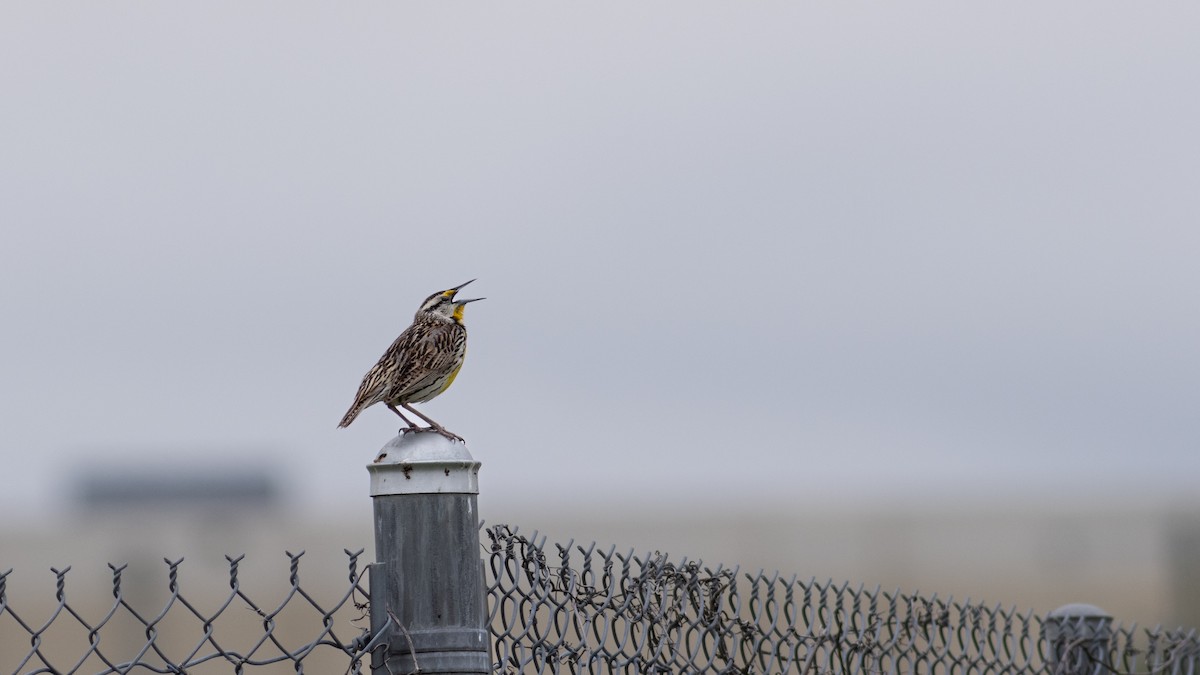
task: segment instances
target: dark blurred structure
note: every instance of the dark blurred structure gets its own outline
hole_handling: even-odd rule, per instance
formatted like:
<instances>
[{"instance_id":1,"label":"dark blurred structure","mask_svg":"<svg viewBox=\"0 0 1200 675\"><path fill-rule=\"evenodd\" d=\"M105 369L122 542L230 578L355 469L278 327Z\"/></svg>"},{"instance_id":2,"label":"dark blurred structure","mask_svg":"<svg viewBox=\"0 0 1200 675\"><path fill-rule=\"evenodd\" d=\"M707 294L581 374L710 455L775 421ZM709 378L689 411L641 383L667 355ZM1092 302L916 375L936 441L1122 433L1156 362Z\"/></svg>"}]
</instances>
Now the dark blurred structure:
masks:
<instances>
[{"instance_id":1,"label":"dark blurred structure","mask_svg":"<svg viewBox=\"0 0 1200 675\"><path fill-rule=\"evenodd\" d=\"M1171 600L1171 623L1186 626L1200 626L1200 515L1193 513L1178 514L1171 518L1168 528L1167 541L1168 550L1167 554L1170 578Z\"/></svg>"},{"instance_id":2,"label":"dark blurred structure","mask_svg":"<svg viewBox=\"0 0 1200 675\"><path fill-rule=\"evenodd\" d=\"M158 470L135 469L120 471L89 472L76 479L77 504L83 510L90 513L121 510L166 509L193 512L264 510L275 508L280 503L280 487L265 469L256 467L230 466L219 470L209 468L201 471L184 469Z\"/></svg>"}]
</instances>

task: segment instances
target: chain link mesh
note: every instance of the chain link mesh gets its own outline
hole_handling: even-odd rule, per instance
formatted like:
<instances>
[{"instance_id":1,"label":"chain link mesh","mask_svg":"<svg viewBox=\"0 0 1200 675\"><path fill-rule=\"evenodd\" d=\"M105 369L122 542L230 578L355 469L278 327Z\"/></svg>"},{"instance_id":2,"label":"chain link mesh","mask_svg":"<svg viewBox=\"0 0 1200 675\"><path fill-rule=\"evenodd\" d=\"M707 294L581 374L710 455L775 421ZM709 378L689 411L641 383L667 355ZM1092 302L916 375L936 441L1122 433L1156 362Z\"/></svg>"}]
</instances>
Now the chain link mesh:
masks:
<instances>
[{"instance_id":1,"label":"chain link mesh","mask_svg":"<svg viewBox=\"0 0 1200 675\"><path fill-rule=\"evenodd\" d=\"M1137 630L1136 626L1110 628L1105 641L1079 640L1061 646L1062 658L1052 664L1042 632L1044 619L1030 612L945 599L762 573L743 573L738 568L710 567L684 559L674 563L660 553L641 557L572 543L548 547L543 539L523 536L505 525L487 529L490 621L494 640L495 673L723 673L736 674L813 673L976 673L1024 675L1076 672L1163 673L1195 675L1200 653L1195 631ZM1072 634L1078 636L1093 628L1080 620Z\"/></svg>"},{"instance_id":2,"label":"chain link mesh","mask_svg":"<svg viewBox=\"0 0 1200 675\"><path fill-rule=\"evenodd\" d=\"M573 544L547 546L545 539L502 525L485 529L484 556L495 673L736 674L740 675L924 673L1010 675L1106 673L1197 675L1200 646L1196 633L1079 622L1064 633L1072 639L1061 643L1043 636L1054 620L1010 608L761 573L751 573L653 554L644 556ZM112 566L112 601L101 611L89 613L68 602L67 569L56 570L56 604L43 618L17 609L8 598L12 571L0 572L0 674L221 673L363 673L370 654L387 646L367 629L366 568L359 569L360 551L346 551L349 572L338 596L323 604L300 584L301 553L289 554L288 585L280 600L266 604L242 588L238 570L243 557L227 557L229 590L220 597L185 597L178 578L182 560L167 561L167 601L153 614L136 609L123 583L126 566Z\"/></svg>"},{"instance_id":3,"label":"chain link mesh","mask_svg":"<svg viewBox=\"0 0 1200 675\"><path fill-rule=\"evenodd\" d=\"M24 675L57 674L68 675L126 673L236 673L253 672L304 673L306 664L320 663L308 672L342 672L352 675L363 673L363 658L372 648L366 623L365 569L359 570L358 559L363 551L347 551L348 579L341 595L331 603L321 604L300 584L300 562L304 552L289 554L288 586L281 600L269 604L254 600L239 580L239 567L245 556L227 557L229 590L222 598L184 596L178 578L183 560L166 560L168 599L154 614L136 609L124 582L127 565L110 565L112 600L104 610L89 612L68 602L68 568L50 570L56 575L56 604L44 619L11 606L8 590L12 569L0 574L0 672ZM365 624L351 640L342 636L353 619ZM24 633L26 650L18 651L11 637Z\"/></svg>"}]
</instances>

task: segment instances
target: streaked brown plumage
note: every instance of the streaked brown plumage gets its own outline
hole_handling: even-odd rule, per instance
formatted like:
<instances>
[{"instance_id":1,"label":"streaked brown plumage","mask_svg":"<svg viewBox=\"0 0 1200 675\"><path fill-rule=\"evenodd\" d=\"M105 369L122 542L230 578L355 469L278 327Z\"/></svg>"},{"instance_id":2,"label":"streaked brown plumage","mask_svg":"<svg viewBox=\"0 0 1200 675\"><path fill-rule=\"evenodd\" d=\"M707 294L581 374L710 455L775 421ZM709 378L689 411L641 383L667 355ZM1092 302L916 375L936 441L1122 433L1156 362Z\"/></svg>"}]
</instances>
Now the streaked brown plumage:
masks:
<instances>
[{"instance_id":1,"label":"streaked brown plumage","mask_svg":"<svg viewBox=\"0 0 1200 675\"><path fill-rule=\"evenodd\" d=\"M462 321L465 304L483 299L456 300L455 296L469 281L456 287L435 293L428 297L417 312L411 325L400 334L375 365L365 374L354 401L338 426L346 427L367 407L382 402L405 422L410 430L423 430L402 414L397 406L404 408L429 424L431 429L451 439L463 440L409 405L428 401L447 389L455 378L462 365L466 347L466 328Z\"/></svg>"}]
</instances>

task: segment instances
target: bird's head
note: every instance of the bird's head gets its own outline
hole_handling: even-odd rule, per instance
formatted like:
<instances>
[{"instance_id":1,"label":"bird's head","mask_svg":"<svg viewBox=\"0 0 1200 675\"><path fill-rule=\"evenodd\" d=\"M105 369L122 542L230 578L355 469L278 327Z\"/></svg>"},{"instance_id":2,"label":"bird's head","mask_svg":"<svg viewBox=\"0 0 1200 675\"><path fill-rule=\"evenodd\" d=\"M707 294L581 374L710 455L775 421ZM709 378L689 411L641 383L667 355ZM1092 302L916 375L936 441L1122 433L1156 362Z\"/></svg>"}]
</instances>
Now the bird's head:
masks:
<instances>
[{"instance_id":1,"label":"bird's head","mask_svg":"<svg viewBox=\"0 0 1200 675\"><path fill-rule=\"evenodd\" d=\"M418 314L434 314L457 323L462 322L465 305L485 298L476 298L464 300L455 299L460 289L473 282L473 279L455 287L432 294L425 300L418 311Z\"/></svg>"}]
</instances>

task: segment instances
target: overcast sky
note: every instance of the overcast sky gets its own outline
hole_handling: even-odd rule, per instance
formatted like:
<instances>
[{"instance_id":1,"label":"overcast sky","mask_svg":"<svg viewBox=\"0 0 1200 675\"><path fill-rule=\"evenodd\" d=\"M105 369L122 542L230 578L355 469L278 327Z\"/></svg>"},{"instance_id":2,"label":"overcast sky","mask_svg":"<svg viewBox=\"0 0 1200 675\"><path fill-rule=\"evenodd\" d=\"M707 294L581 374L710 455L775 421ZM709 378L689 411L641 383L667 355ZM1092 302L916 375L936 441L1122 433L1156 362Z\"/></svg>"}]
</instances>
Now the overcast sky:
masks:
<instances>
[{"instance_id":1,"label":"overcast sky","mask_svg":"<svg viewBox=\"0 0 1200 675\"><path fill-rule=\"evenodd\" d=\"M335 429L360 380L428 294L473 278L468 361L453 389L422 409L466 438L480 461L485 506L546 497L590 500L597 510L632 502L769 504L983 496L1007 499L1097 488L1106 500L1187 495L1200 477L1200 4L1115 2L913 3L633 2L575 3L205 3L4 3L0 8L0 407L4 487L0 507L51 509L69 498L67 478L92 465L222 468L235 461L278 466L299 489L296 505L316 513L365 507L368 461L399 427L385 407L370 408L347 430Z\"/></svg>"}]
</instances>

